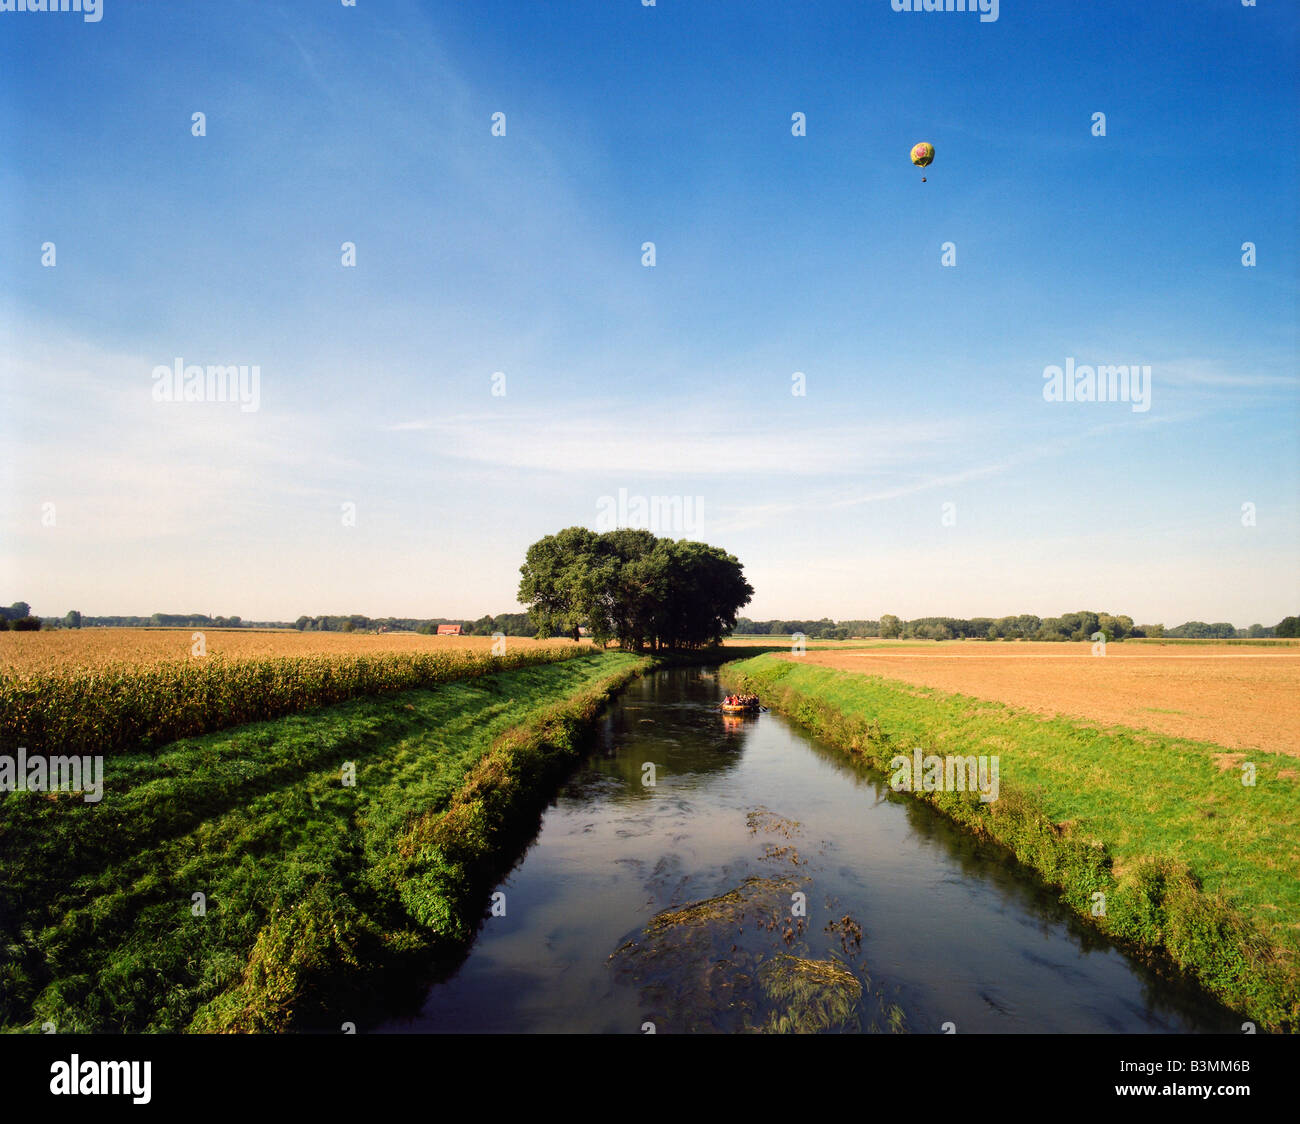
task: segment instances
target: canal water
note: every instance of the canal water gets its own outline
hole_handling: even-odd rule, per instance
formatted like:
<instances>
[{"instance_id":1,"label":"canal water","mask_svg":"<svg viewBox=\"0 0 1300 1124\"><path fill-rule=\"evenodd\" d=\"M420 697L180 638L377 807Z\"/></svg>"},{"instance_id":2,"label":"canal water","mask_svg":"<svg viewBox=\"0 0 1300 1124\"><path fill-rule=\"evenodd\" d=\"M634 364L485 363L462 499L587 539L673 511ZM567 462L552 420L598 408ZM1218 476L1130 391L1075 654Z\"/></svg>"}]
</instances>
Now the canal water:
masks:
<instances>
[{"instance_id":1,"label":"canal water","mask_svg":"<svg viewBox=\"0 0 1300 1124\"><path fill-rule=\"evenodd\" d=\"M1162 979L1077 923L1055 899L995 849L965 836L936 814L773 713L727 719L717 709L723 690L712 668L661 671L633 682L606 711L591 755L548 809L536 840L499 890L503 895L456 974L430 988L418 1013L394 1018L372 1029L383 1032L565 1032L656 1033L753 1030L942 1033L1037 1032L1193 1032L1239 1030L1240 1022L1195 989Z\"/></svg>"}]
</instances>

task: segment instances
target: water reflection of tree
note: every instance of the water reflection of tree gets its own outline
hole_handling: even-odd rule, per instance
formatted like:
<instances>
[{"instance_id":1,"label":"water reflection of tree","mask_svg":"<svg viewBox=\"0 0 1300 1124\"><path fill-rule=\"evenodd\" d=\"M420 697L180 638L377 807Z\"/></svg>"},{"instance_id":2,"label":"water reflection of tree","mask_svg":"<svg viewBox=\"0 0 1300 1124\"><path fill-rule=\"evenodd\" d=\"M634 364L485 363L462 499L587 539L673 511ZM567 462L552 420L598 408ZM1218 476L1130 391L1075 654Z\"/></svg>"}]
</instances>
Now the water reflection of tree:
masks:
<instances>
[{"instance_id":1,"label":"water reflection of tree","mask_svg":"<svg viewBox=\"0 0 1300 1124\"><path fill-rule=\"evenodd\" d=\"M676 785L691 784L693 777L701 783L737 768L749 728L728 729L716 707L718 691L715 678L697 669L672 669L649 676L630 687L610 712L600 730L597 753L591 764L591 771L603 778L613 777L624 783L614 799L634 802L654 796L658 785L670 780ZM656 789L643 784L643 769L647 763L655 764Z\"/></svg>"}]
</instances>

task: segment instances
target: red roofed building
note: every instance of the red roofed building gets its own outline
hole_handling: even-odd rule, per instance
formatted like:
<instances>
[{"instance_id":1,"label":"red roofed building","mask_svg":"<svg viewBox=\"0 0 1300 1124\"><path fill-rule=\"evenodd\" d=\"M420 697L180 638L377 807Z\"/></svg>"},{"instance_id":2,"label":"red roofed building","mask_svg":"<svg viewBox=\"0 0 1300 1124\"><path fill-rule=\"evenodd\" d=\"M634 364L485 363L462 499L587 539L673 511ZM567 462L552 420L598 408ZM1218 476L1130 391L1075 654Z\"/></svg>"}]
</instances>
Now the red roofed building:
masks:
<instances>
[{"instance_id":1,"label":"red roofed building","mask_svg":"<svg viewBox=\"0 0 1300 1124\"><path fill-rule=\"evenodd\" d=\"M460 636L462 632L462 626L459 624L441 624L437 626L437 636Z\"/></svg>"}]
</instances>

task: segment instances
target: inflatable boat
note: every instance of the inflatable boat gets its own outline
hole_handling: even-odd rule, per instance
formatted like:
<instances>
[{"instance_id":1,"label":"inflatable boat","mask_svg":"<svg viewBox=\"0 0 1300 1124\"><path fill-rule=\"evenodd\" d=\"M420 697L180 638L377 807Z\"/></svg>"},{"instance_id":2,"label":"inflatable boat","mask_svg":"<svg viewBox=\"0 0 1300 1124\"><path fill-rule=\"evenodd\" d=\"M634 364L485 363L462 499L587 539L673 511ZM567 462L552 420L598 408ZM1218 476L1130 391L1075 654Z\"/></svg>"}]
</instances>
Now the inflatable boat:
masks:
<instances>
[{"instance_id":1,"label":"inflatable boat","mask_svg":"<svg viewBox=\"0 0 1300 1124\"><path fill-rule=\"evenodd\" d=\"M723 714L737 715L758 713L761 709L760 704L756 702L748 703L734 704L724 703L720 704L720 709Z\"/></svg>"}]
</instances>

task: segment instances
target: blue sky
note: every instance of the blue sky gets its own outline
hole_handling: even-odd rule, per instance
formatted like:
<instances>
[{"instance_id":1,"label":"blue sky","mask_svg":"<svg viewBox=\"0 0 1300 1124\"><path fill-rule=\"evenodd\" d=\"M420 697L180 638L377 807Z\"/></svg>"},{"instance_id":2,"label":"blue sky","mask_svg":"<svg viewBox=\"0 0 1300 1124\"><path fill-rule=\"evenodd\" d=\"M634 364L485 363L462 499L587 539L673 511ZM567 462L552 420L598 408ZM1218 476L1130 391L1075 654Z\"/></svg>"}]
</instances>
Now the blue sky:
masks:
<instances>
[{"instance_id":1,"label":"blue sky","mask_svg":"<svg viewBox=\"0 0 1300 1124\"><path fill-rule=\"evenodd\" d=\"M0 13L0 442L0 601L26 599L42 614L208 611L271 620L318 612L468 616L511 609L527 544L566 525L596 526L602 496L691 497L693 521L652 529L714 542L739 556L756 591L748 616L994 615L1094 608L1172 624L1189 618L1271 624L1300 607L1300 349L1297 342L1297 9L1268 0L1108 5L1003 1L993 23L968 13L895 13L888 0L802 5L768 2L332 3L106 1L97 24L72 13ZM1151 404L1044 401L1044 370L1064 363L1150 365ZM184 363L258 365L259 403L153 401L155 367ZM924 174L907 161L920 139L938 150ZM356 267L341 265L342 243L356 243Z\"/></svg>"}]
</instances>

